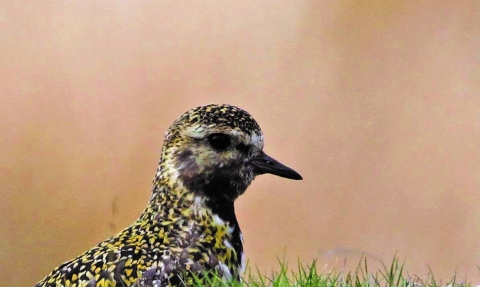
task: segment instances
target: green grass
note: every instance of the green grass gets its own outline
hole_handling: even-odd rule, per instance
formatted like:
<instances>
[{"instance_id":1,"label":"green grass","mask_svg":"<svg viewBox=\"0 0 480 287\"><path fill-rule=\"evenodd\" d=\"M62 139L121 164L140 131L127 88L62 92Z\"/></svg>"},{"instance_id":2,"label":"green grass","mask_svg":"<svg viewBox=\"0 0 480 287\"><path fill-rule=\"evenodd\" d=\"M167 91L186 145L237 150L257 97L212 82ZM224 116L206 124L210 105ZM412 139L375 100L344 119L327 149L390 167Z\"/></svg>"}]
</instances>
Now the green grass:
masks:
<instances>
[{"instance_id":1,"label":"green grass","mask_svg":"<svg viewBox=\"0 0 480 287\"><path fill-rule=\"evenodd\" d=\"M244 278L244 283L234 282L226 283L215 280L215 283L210 282L207 286L217 286L224 287L229 286L238 287L242 286L253 287L358 287L421 287L425 286L432 287L449 286L447 287L468 286L472 286L470 283L462 281L458 282L455 275L447 282L438 283L431 272L426 278L411 277L406 274L403 263L400 262L397 257L394 257L390 265L383 265L381 269L370 270L366 257L362 257L355 270L351 272L333 271L326 274L319 272L315 262L308 265L299 264L293 269L280 262L280 270L268 276L262 274L257 270L253 273L250 268Z\"/></svg>"}]
</instances>

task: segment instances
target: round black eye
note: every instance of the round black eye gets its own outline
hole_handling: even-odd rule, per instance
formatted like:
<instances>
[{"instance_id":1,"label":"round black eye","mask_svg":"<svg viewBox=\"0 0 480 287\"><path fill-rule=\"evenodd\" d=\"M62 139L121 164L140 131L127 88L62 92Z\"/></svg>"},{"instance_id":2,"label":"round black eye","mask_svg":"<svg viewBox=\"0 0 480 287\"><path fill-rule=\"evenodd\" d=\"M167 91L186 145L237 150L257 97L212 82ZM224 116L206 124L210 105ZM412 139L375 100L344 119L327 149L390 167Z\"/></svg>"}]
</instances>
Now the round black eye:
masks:
<instances>
[{"instance_id":1,"label":"round black eye","mask_svg":"<svg viewBox=\"0 0 480 287\"><path fill-rule=\"evenodd\" d=\"M215 133L210 135L209 134L208 139L209 143L216 149L222 150L228 148L230 145L230 138L228 135L220 133Z\"/></svg>"}]
</instances>

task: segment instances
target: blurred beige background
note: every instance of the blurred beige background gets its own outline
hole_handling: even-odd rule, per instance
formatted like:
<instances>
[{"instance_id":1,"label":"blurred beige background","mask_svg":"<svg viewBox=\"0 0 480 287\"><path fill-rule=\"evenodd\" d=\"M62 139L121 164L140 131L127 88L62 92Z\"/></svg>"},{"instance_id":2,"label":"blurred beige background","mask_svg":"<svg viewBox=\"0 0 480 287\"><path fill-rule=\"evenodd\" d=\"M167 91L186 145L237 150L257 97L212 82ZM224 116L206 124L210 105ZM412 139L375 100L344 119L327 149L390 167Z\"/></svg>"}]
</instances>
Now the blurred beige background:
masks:
<instances>
[{"instance_id":1,"label":"blurred beige background","mask_svg":"<svg viewBox=\"0 0 480 287\"><path fill-rule=\"evenodd\" d=\"M266 175L258 178L237 204L238 217L244 233L249 262L265 272L277 267L277 256L284 256L293 267L297 258L307 263L316 257L325 269L341 265L344 256L357 261L360 251L388 264L395 253L405 260L408 273L424 276L430 267L438 278L449 279L457 268L458 275L477 280L480 255L480 1L474 1L189 1L1 1L0 5L0 165L0 255L2 286L31 286L55 267L133 222L146 205L165 130L180 114L195 106L208 103L230 103L246 109L258 120L266 135L266 152L301 172L305 181L297 182Z\"/></svg>"}]
</instances>

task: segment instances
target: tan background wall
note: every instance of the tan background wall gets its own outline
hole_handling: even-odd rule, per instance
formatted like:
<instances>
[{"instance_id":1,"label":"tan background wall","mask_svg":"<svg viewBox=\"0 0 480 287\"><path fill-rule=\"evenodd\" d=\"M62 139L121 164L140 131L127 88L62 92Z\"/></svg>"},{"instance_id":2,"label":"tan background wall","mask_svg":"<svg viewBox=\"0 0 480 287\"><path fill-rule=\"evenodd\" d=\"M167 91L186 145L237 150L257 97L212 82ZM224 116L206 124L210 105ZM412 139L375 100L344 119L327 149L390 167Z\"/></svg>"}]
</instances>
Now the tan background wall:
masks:
<instances>
[{"instance_id":1,"label":"tan background wall","mask_svg":"<svg viewBox=\"0 0 480 287\"><path fill-rule=\"evenodd\" d=\"M266 133L266 151L301 172L305 181L293 182L271 176L260 176L237 204L237 213L244 232L250 263L268 271L284 253L291 264L299 256L305 263L316 257L329 268L346 254L357 261L359 251L388 262L395 253L405 260L410 274L424 275L430 266L438 277L448 279L458 266L458 274L478 278L480 247L480 1L182 1L20 1L8 0L0 2L0 194L1 198L0 221L0 280L2 286L31 286L55 266L89 248L135 220L147 202L165 129L184 111L201 104L216 102L235 104L251 112Z\"/></svg>"}]
</instances>

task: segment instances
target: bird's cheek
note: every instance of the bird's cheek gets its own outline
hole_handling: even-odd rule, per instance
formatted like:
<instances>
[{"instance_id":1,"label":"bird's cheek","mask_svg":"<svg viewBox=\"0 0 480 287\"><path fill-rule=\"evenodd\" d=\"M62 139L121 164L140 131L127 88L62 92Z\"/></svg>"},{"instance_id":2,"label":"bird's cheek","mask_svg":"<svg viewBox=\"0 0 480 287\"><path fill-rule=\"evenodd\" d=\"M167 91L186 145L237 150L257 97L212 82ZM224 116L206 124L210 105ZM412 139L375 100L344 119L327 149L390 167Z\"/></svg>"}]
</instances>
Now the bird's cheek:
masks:
<instances>
[{"instance_id":1,"label":"bird's cheek","mask_svg":"<svg viewBox=\"0 0 480 287\"><path fill-rule=\"evenodd\" d=\"M200 171L198 165L196 165L194 161L189 161L187 162L185 161L183 162L177 166L177 171L178 169L179 174L182 179L187 178L192 178L198 175Z\"/></svg>"}]
</instances>

